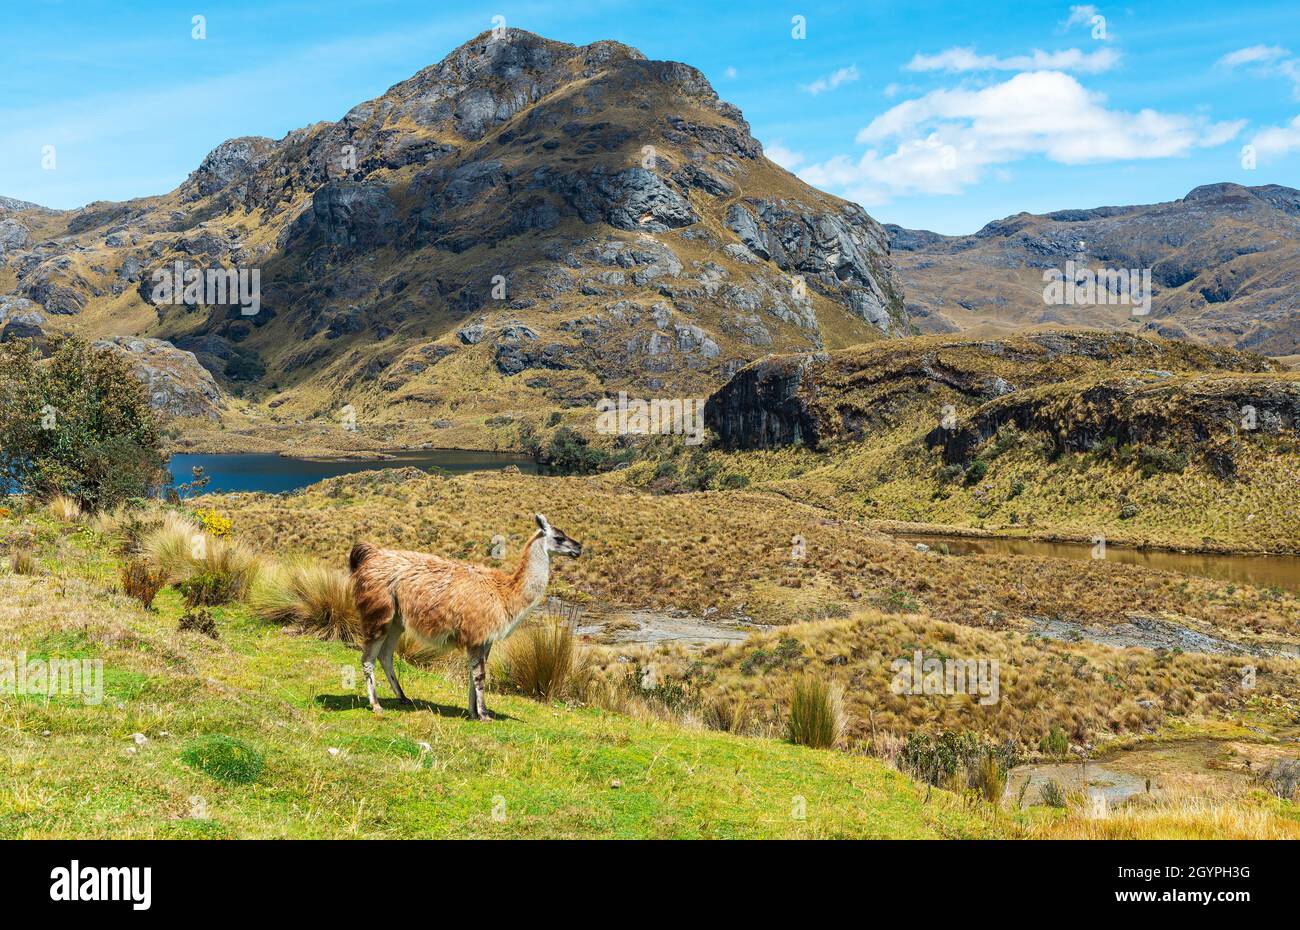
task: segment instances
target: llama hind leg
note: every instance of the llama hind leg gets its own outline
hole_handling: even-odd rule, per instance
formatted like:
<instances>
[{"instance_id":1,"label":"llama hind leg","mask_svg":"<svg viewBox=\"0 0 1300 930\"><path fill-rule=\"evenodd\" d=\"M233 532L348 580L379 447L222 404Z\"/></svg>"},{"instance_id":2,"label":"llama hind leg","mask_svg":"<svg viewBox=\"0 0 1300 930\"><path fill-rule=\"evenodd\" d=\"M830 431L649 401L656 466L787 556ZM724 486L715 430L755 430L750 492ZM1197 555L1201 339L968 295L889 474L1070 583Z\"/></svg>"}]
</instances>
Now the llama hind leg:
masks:
<instances>
[{"instance_id":1,"label":"llama hind leg","mask_svg":"<svg viewBox=\"0 0 1300 930\"><path fill-rule=\"evenodd\" d=\"M490 644L486 644L476 649L472 671L472 679L477 707L478 720L486 722L492 719L486 705L484 694L485 690L487 658L491 648Z\"/></svg>"},{"instance_id":2,"label":"llama hind leg","mask_svg":"<svg viewBox=\"0 0 1300 930\"><path fill-rule=\"evenodd\" d=\"M378 656L388 681L394 692L402 704L407 705L412 704L411 700L405 695L396 675L393 660L394 652L404 630L397 617L388 626L387 634L382 640Z\"/></svg>"},{"instance_id":3,"label":"llama hind leg","mask_svg":"<svg viewBox=\"0 0 1300 930\"><path fill-rule=\"evenodd\" d=\"M382 709L378 701L374 676L374 668L375 660L383 646L386 639L382 636L366 644L363 649L363 658L362 667L367 689L368 696L371 708L377 714L382 714Z\"/></svg>"},{"instance_id":4,"label":"llama hind leg","mask_svg":"<svg viewBox=\"0 0 1300 930\"><path fill-rule=\"evenodd\" d=\"M475 650L472 649L467 652L468 680L468 713L471 719L475 718L479 716L479 706L477 693L475 685Z\"/></svg>"}]
</instances>

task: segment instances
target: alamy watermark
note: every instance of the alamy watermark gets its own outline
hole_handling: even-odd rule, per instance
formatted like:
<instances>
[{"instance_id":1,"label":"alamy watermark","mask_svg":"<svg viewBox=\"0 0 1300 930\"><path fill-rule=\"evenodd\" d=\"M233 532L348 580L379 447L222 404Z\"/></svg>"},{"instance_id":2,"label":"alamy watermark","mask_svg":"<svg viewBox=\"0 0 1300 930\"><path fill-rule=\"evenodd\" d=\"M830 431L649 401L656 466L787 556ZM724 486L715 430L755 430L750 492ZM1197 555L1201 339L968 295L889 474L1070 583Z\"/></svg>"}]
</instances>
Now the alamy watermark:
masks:
<instances>
[{"instance_id":1,"label":"alamy watermark","mask_svg":"<svg viewBox=\"0 0 1300 930\"><path fill-rule=\"evenodd\" d=\"M1151 268L1131 269L1100 268L1095 270L1069 259L1063 269L1051 268L1043 270L1043 280L1046 285L1043 290L1044 303L1050 305L1128 305L1133 307L1133 316L1144 316L1150 314L1152 294Z\"/></svg>"},{"instance_id":2,"label":"alamy watermark","mask_svg":"<svg viewBox=\"0 0 1300 930\"><path fill-rule=\"evenodd\" d=\"M103 699L103 666L101 660L48 658L44 659L28 659L26 651L20 651L15 658L0 657L0 694L34 696L77 695L88 705L99 705Z\"/></svg>"},{"instance_id":3,"label":"alamy watermark","mask_svg":"<svg viewBox=\"0 0 1300 930\"><path fill-rule=\"evenodd\" d=\"M705 439L704 412L704 400L696 398L656 398L648 400L628 397L626 392L620 391L617 400L603 397L597 404L597 432L604 435L682 435L686 445L700 445Z\"/></svg>"},{"instance_id":4,"label":"alamy watermark","mask_svg":"<svg viewBox=\"0 0 1300 930\"><path fill-rule=\"evenodd\" d=\"M928 695L954 695L963 694L977 697L980 705L987 706L997 703L1000 698L1000 669L998 660L925 657L922 651L917 649L911 658L897 658L890 665L895 674L890 689L893 694Z\"/></svg>"},{"instance_id":5,"label":"alamy watermark","mask_svg":"<svg viewBox=\"0 0 1300 930\"><path fill-rule=\"evenodd\" d=\"M153 287L151 293L154 303L193 306L222 306L239 305L242 316L254 316L260 311L260 268L208 268L188 267L178 259L172 266L158 269L151 276Z\"/></svg>"}]
</instances>

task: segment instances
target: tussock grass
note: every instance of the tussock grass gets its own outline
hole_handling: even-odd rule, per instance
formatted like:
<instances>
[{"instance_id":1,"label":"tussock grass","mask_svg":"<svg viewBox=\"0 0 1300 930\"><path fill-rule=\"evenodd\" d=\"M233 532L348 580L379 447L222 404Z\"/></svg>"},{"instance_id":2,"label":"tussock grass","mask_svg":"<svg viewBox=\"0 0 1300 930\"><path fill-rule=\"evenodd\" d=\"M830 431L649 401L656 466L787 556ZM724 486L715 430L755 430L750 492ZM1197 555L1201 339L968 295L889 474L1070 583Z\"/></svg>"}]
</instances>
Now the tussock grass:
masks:
<instances>
[{"instance_id":1,"label":"tussock grass","mask_svg":"<svg viewBox=\"0 0 1300 930\"><path fill-rule=\"evenodd\" d=\"M232 539L214 537L206 533L188 516L169 511L164 516L161 524L146 535L141 543L141 557L157 575L178 586L185 595L190 606L219 605L244 598L252 586L263 564L257 552L246 544Z\"/></svg>"},{"instance_id":2,"label":"tussock grass","mask_svg":"<svg viewBox=\"0 0 1300 930\"><path fill-rule=\"evenodd\" d=\"M265 621L281 625L290 625L325 639L355 641L359 634L359 619L349 586L349 573L309 557L294 557L282 563L268 563L250 590L248 602L255 614Z\"/></svg>"},{"instance_id":3,"label":"tussock grass","mask_svg":"<svg viewBox=\"0 0 1300 930\"><path fill-rule=\"evenodd\" d=\"M61 523L74 523L81 519L83 513L80 503L73 498L60 494L52 497L46 504L47 512L56 520Z\"/></svg>"},{"instance_id":4,"label":"tussock grass","mask_svg":"<svg viewBox=\"0 0 1300 930\"><path fill-rule=\"evenodd\" d=\"M206 546L206 538L196 523L186 516L173 511L166 511L160 525L146 534L141 543L141 555L172 583L185 579L192 571L196 560Z\"/></svg>"},{"instance_id":5,"label":"tussock grass","mask_svg":"<svg viewBox=\"0 0 1300 930\"><path fill-rule=\"evenodd\" d=\"M817 748L831 748L837 745L843 737L846 727L842 690L835 684L824 678L812 675L801 675L794 680L791 687L786 735L788 740L794 744Z\"/></svg>"},{"instance_id":6,"label":"tussock grass","mask_svg":"<svg viewBox=\"0 0 1300 930\"><path fill-rule=\"evenodd\" d=\"M502 686L547 702L581 692L589 675L586 658L577 645L571 628L568 623L556 618L546 618L519 630L502 644L502 658L497 667L497 677Z\"/></svg>"},{"instance_id":7,"label":"tussock grass","mask_svg":"<svg viewBox=\"0 0 1300 930\"><path fill-rule=\"evenodd\" d=\"M31 550L23 547L19 547L14 549L10 557L10 569L13 574L32 576L39 574L40 568L35 553Z\"/></svg>"}]
</instances>

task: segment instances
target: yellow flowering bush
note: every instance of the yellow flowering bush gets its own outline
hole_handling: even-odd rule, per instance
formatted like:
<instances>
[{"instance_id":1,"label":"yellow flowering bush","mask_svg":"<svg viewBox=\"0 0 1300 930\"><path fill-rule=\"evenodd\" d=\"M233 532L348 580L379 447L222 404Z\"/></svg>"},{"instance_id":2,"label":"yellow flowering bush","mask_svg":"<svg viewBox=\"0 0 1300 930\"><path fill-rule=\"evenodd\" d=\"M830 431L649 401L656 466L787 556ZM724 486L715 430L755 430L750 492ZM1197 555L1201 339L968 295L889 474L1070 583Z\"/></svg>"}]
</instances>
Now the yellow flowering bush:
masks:
<instances>
[{"instance_id":1,"label":"yellow flowering bush","mask_svg":"<svg viewBox=\"0 0 1300 930\"><path fill-rule=\"evenodd\" d=\"M216 538L225 538L230 535L232 520L215 509L200 509L195 512L195 517L204 531Z\"/></svg>"}]
</instances>

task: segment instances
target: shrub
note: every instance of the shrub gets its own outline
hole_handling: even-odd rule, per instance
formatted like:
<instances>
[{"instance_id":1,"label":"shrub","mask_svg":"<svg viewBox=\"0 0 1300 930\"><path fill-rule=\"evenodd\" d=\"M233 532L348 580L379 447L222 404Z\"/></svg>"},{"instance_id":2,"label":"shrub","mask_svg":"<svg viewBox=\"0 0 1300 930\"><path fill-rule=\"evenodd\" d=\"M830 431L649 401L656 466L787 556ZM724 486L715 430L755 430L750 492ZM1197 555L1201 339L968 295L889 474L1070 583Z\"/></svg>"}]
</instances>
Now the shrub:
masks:
<instances>
[{"instance_id":1,"label":"shrub","mask_svg":"<svg viewBox=\"0 0 1300 930\"><path fill-rule=\"evenodd\" d=\"M1300 760L1280 758L1272 761L1257 775L1258 782L1273 795L1284 800L1300 800Z\"/></svg>"},{"instance_id":2,"label":"shrub","mask_svg":"<svg viewBox=\"0 0 1300 930\"><path fill-rule=\"evenodd\" d=\"M190 573L176 585L185 596L187 606L215 606L242 599L249 591L260 567L256 553L242 544L229 540L200 536L202 545L191 551Z\"/></svg>"},{"instance_id":3,"label":"shrub","mask_svg":"<svg viewBox=\"0 0 1300 930\"><path fill-rule=\"evenodd\" d=\"M1040 787L1040 796L1043 802L1049 807L1061 809L1066 807L1066 798L1063 790L1057 781L1053 779L1049 779Z\"/></svg>"},{"instance_id":4,"label":"shrub","mask_svg":"<svg viewBox=\"0 0 1300 930\"><path fill-rule=\"evenodd\" d=\"M225 538L229 537L232 525L232 520L215 509L201 509L196 511L194 515L201 529L216 538Z\"/></svg>"},{"instance_id":5,"label":"shrub","mask_svg":"<svg viewBox=\"0 0 1300 930\"><path fill-rule=\"evenodd\" d=\"M192 740L182 752L180 758L185 764L217 780L234 784L248 784L257 780L263 771L264 763L262 756L257 750L240 740L220 734L212 734Z\"/></svg>"},{"instance_id":6,"label":"shrub","mask_svg":"<svg viewBox=\"0 0 1300 930\"><path fill-rule=\"evenodd\" d=\"M736 734L742 732L746 725L748 714L748 706L744 694L736 695L718 694L706 701L702 709L701 716L704 723L708 728Z\"/></svg>"},{"instance_id":7,"label":"shrub","mask_svg":"<svg viewBox=\"0 0 1300 930\"><path fill-rule=\"evenodd\" d=\"M352 641L357 638L359 619L349 586L349 573L309 558L297 558L263 570L251 588L248 602L255 613L268 622L292 625L326 639Z\"/></svg>"},{"instance_id":8,"label":"shrub","mask_svg":"<svg viewBox=\"0 0 1300 930\"><path fill-rule=\"evenodd\" d=\"M549 472L557 474L587 474L606 469L627 456L616 459L602 449L591 446L586 438L568 427L560 427L553 433L550 442L538 452L539 460Z\"/></svg>"},{"instance_id":9,"label":"shrub","mask_svg":"<svg viewBox=\"0 0 1300 930\"><path fill-rule=\"evenodd\" d=\"M498 669L498 681L512 689L544 701L562 698L580 688L582 680L588 675L585 657L578 653L571 627L563 621L549 619L523 629L503 644L504 654Z\"/></svg>"},{"instance_id":10,"label":"shrub","mask_svg":"<svg viewBox=\"0 0 1300 930\"><path fill-rule=\"evenodd\" d=\"M197 632L215 639L219 638L218 630L214 619L209 611L205 609L189 609L183 613L178 622L178 630L182 632L190 631Z\"/></svg>"},{"instance_id":11,"label":"shrub","mask_svg":"<svg viewBox=\"0 0 1300 930\"><path fill-rule=\"evenodd\" d=\"M145 609L151 609L157 594L166 583L166 576L158 571L145 560L136 559L126 563L121 567L120 576L124 594L138 600Z\"/></svg>"},{"instance_id":12,"label":"shrub","mask_svg":"<svg viewBox=\"0 0 1300 930\"><path fill-rule=\"evenodd\" d=\"M1121 450L1120 462L1135 461L1140 472L1145 479L1159 473L1181 474L1188 466L1188 458L1185 453L1144 444L1133 449L1125 448Z\"/></svg>"},{"instance_id":13,"label":"shrub","mask_svg":"<svg viewBox=\"0 0 1300 930\"><path fill-rule=\"evenodd\" d=\"M941 467L938 471L937 476L940 485L945 485L958 480L963 476L964 470L960 465L954 464Z\"/></svg>"},{"instance_id":14,"label":"shrub","mask_svg":"<svg viewBox=\"0 0 1300 930\"><path fill-rule=\"evenodd\" d=\"M1067 733L1060 726L1054 726L1040 738L1040 750L1043 754L1057 758L1062 758L1067 754L1069 745Z\"/></svg>"},{"instance_id":15,"label":"shrub","mask_svg":"<svg viewBox=\"0 0 1300 930\"><path fill-rule=\"evenodd\" d=\"M967 485L973 485L977 484L985 478L988 472L989 468L988 462L981 458L976 458L969 464L965 470L965 476L964 480Z\"/></svg>"},{"instance_id":16,"label":"shrub","mask_svg":"<svg viewBox=\"0 0 1300 930\"><path fill-rule=\"evenodd\" d=\"M796 678L792 686L786 734L790 743L816 748L829 748L835 746L842 738L847 726L841 690L828 680L806 673Z\"/></svg>"},{"instance_id":17,"label":"shrub","mask_svg":"<svg viewBox=\"0 0 1300 930\"><path fill-rule=\"evenodd\" d=\"M151 496L162 485L165 474L160 431L141 384L115 351L94 349L78 337L66 337L55 342L51 358L42 363L29 345L16 340L0 345L0 491L21 490L43 500L66 494L88 511L111 507L133 496Z\"/></svg>"}]
</instances>

